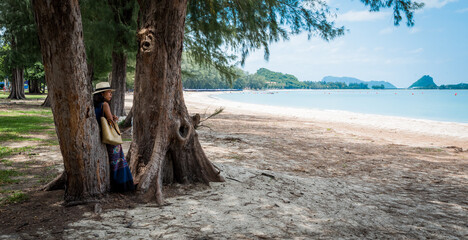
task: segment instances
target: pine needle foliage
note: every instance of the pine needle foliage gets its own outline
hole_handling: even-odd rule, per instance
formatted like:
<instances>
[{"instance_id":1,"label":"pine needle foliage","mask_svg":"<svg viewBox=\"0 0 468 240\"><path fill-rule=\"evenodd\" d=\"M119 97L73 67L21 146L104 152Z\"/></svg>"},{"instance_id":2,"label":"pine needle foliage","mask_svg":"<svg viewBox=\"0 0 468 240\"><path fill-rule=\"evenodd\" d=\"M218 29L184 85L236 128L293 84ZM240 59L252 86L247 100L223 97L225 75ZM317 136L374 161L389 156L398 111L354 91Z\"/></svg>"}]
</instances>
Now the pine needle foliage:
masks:
<instances>
[{"instance_id":1,"label":"pine needle foliage","mask_svg":"<svg viewBox=\"0 0 468 240\"><path fill-rule=\"evenodd\" d=\"M217 69L231 83L235 76L236 55L240 55L240 64L243 65L248 54L253 50L264 48L264 57L267 61L270 54L269 47L271 43L289 39L289 37L306 31L309 37L319 37L328 41L344 34L346 29L342 26L335 26L334 20L336 17L324 0L189 0L186 23L185 48L187 53L186 59L202 65L210 65ZM413 12L424 5L410 0L361 0L365 5L370 7L370 11L378 11L382 8L394 8L394 24L398 25L402 19L402 12L406 15L408 27L414 25Z\"/></svg>"},{"instance_id":2,"label":"pine needle foliage","mask_svg":"<svg viewBox=\"0 0 468 240\"><path fill-rule=\"evenodd\" d=\"M84 39L86 48L88 64L92 66L94 71L94 80L102 81L107 79L109 73L112 69L112 52L124 53L133 58L137 51L137 44L136 39L138 6L135 0L81 0L80 5L82 16Z\"/></svg>"},{"instance_id":3,"label":"pine needle foliage","mask_svg":"<svg viewBox=\"0 0 468 240\"><path fill-rule=\"evenodd\" d=\"M112 23L113 13L105 0L81 0L80 3L82 18L84 41L86 50L88 67L92 68L94 80L107 78L107 74L112 70L112 52L114 39L115 35Z\"/></svg>"},{"instance_id":4,"label":"pine needle foliage","mask_svg":"<svg viewBox=\"0 0 468 240\"><path fill-rule=\"evenodd\" d=\"M37 36L37 30L30 0L2 0L0 3L0 54L3 59L1 69L6 74L10 74L12 69L17 67L22 68L34 65L35 62L40 61L40 48Z\"/></svg>"},{"instance_id":5,"label":"pine needle foliage","mask_svg":"<svg viewBox=\"0 0 468 240\"><path fill-rule=\"evenodd\" d=\"M361 2L370 7L370 11L374 12L378 12L382 8L393 8L394 25L398 26L403 18L401 13L405 14L407 20L406 25L410 27L414 26L414 11L420 9L424 7L424 3L414 2L410 0L361 0Z\"/></svg>"},{"instance_id":6,"label":"pine needle foliage","mask_svg":"<svg viewBox=\"0 0 468 240\"><path fill-rule=\"evenodd\" d=\"M119 53L132 54L136 54L137 50L136 32L137 30L137 18L139 9L136 0L106 0L113 14L113 18L114 48L114 52Z\"/></svg>"},{"instance_id":7,"label":"pine needle foliage","mask_svg":"<svg viewBox=\"0 0 468 240\"><path fill-rule=\"evenodd\" d=\"M332 20L333 16L325 2L321 1L265 0L261 1L255 0L190 0L188 7L185 42L185 48L188 53L189 59L199 63L212 65L231 81L234 77L232 66L237 54L241 55L240 64L243 65L250 51L260 48L264 48L264 56L267 61L269 57L269 45L274 42L288 39L292 35L307 32L309 37L318 36L328 41L344 34L344 28L335 26Z\"/></svg>"}]
</instances>

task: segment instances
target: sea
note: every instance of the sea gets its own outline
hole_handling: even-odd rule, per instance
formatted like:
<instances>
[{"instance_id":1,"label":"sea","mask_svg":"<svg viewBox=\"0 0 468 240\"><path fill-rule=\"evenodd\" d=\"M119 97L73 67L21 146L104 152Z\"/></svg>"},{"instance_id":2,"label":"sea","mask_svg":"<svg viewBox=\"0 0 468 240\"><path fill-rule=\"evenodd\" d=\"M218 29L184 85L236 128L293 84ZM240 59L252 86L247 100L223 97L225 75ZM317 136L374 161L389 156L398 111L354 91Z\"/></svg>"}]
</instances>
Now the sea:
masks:
<instances>
[{"instance_id":1,"label":"sea","mask_svg":"<svg viewBox=\"0 0 468 240\"><path fill-rule=\"evenodd\" d=\"M468 123L468 90L388 90L284 90L276 91L272 90L262 91L248 91L224 93L215 96L222 99L239 102L266 105L305 109L333 110L339 110L360 113L384 115L449 122Z\"/></svg>"}]
</instances>

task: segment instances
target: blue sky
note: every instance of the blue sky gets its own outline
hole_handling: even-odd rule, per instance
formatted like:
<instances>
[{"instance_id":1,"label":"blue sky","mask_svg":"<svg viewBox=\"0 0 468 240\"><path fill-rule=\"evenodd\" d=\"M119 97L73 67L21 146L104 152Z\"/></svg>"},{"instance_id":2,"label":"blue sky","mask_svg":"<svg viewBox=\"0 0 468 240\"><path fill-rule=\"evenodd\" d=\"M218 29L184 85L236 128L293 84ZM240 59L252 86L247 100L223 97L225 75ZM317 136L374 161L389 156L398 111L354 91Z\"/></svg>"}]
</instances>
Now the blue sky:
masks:
<instances>
[{"instance_id":1,"label":"blue sky","mask_svg":"<svg viewBox=\"0 0 468 240\"><path fill-rule=\"evenodd\" d=\"M418 0L426 4L425 8L415 13L415 25L411 28L407 27L405 18L398 27L393 26L392 10L386 9L377 13L370 13L359 0L327 0L329 6L333 9L337 8L337 25L344 25L349 31L343 36L327 42L318 38L307 39L307 34L295 36L288 41L271 44L269 61L264 61L263 50L259 50L250 54L247 59L243 69L254 74L258 69L264 67L274 71L292 74L302 81L320 81L324 76L355 77L365 81L388 81L401 88L407 87L424 75L431 75L437 85L447 84L468 83L468 0Z\"/></svg>"}]
</instances>

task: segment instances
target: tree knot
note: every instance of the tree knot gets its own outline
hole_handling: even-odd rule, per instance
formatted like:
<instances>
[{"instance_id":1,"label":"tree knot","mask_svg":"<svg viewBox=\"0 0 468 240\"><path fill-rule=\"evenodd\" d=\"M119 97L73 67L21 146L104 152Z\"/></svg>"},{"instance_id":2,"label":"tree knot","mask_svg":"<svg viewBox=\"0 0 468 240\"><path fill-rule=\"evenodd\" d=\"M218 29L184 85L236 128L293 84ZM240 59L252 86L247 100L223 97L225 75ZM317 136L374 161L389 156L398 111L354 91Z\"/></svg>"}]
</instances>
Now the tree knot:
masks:
<instances>
[{"instance_id":1,"label":"tree knot","mask_svg":"<svg viewBox=\"0 0 468 240\"><path fill-rule=\"evenodd\" d=\"M152 28L142 28L138 33L138 40L141 53L142 52L151 52L153 49L155 44L154 43L155 38L154 37L154 29Z\"/></svg>"},{"instance_id":2,"label":"tree knot","mask_svg":"<svg viewBox=\"0 0 468 240\"><path fill-rule=\"evenodd\" d=\"M183 117L182 121L178 120L176 122L176 130L175 128L177 138L180 142L184 142L190 137L192 130L191 124L184 118Z\"/></svg>"}]
</instances>

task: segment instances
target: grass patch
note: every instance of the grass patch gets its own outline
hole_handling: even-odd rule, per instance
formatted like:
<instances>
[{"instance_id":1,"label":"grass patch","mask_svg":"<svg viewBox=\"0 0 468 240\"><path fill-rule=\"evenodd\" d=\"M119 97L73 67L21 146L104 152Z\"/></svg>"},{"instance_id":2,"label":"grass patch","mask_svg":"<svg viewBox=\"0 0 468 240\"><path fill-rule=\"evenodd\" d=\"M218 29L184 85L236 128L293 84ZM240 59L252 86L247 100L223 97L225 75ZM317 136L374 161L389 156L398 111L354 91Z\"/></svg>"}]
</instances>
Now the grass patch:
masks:
<instances>
[{"instance_id":1,"label":"grass patch","mask_svg":"<svg viewBox=\"0 0 468 240\"><path fill-rule=\"evenodd\" d=\"M3 157L11 155L22 152L28 152L34 148L29 146L17 148L3 147L0 146L0 158Z\"/></svg>"},{"instance_id":2,"label":"grass patch","mask_svg":"<svg viewBox=\"0 0 468 240\"><path fill-rule=\"evenodd\" d=\"M36 110L4 110L0 112L0 116L19 116L30 115L35 116L33 115L45 117L46 116L53 116L52 111L49 109L40 109Z\"/></svg>"},{"instance_id":3,"label":"grass patch","mask_svg":"<svg viewBox=\"0 0 468 240\"><path fill-rule=\"evenodd\" d=\"M12 166L13 165L13 161L5 159L1 159L3 160L0 160L0 162L6 166Z\"/></svg>"},{"instance_id":4,"label":"grass patch","mask_svg":"<svg viewBox=\"0 0 468 240\"><path fill-rule=\"evenodd\" d=\"M38 132L51 129L53 123L52 114L48 114L47 111L16 111L12 113L8 112L8 116L3 116L5 113L0 114L0 142L11 141L35 140L39 140L41 139L26 136L22 136L22 134L30 134L34 132ZM25 116L26 112L32 113L33 112L40 112L49 116ZM22 114L21 116L18 114Z\"/></svg>"},{"instance_id":5,"label":"grass patch","mask_svg":"<svg viewBox=\"0 0 468 240\"><path fill-rule=\"evenodd\" d=\"M6 92L0 91L0 99L5 99L9 96L9 92Z\"/></svg>"},{"instance_id":6,"label":"grass patch","mask_svg":"<svg viewBox=\"0 0 468 240\"><path fill-rule=\"evenodd\" d=\"M38 180L38 183L42 185L46 184L50 182L56 178L58 174L57 173L54 173L50 174L42 176L37 176Z\"/></svg>"},{"instance_id":7,"label":"grass patch","mask_svg":"<svg viewBox=\"0 0 468 240\"><path fill-rule=\"evenodd\" d=\"M40 130L50 129L52 126L44 126L49 124L53 124L53 120L51 117L37 116L0 116L0 122L3 124L0 124L0 132L5 133L28 133Z\"/></svg>"},{"instance_id":8,"label":"grass patch","mask_svg":"<svg viewBox=\"0 0 468 240\"><path fill-rule=\"evenodd\" d=\"M14 193L6 197L1 199L2 204L6 204L17 203L23 202L29 199L29 196L26 194L22 192L14 192Z\"/></svg>"},{"instance_id":9,"label":"grass patch","mask_svg":"<svg viewBox=\"0 0 468 240\"><path fill-rule=\"evenodd\" d=\"M31 99L31 100L44 99L48 96L47 95L46 93L42 94L30 94L26 92L25 94L26 100ZM7 99L10 93L11 92L5 92L1 91L0 94L0 99Z\"/></svg>"},{"instance_id":10,"label":"grass patch","mask_svg":"<svg viewBox=\"0 0 468 240\"><path fill-rule=\"evenodd\" d=\"M0 194L11 193L16 192L13 190L5 189L1 189L0 192Z\"/></svg>"},{"instance_id":11,"label":"grass patch","mask_svg":"<svg viewBox=\"0 0 468 240\"><path fill-rule=\"evenodd\" d=\"M14 179L10 178L13 177L20 176L23 174L19 172L14 170L8 169L5 170L0 170L0 186L1 184L10 183L15 183L20 181L16 179Z\"/></svg>"},{"instance_id":12,"label":"grass patch","mask_svg":"<svg viewBox=\"0 0 468 240\"><path fill-rule=\"evenodd\" d=\"M58 140L56 139L48 139L46 140L42 140L43 144L40 145L44 146L58 146L59 144Z\"/></svg>"},{"instance_id":13,"label":"grass patch","mask_svg":"<svg viewBox=\"0 0 468 240\"><path fill-rule=\"evenodd\" d=\"M233 155L229 155L229 158L237 160L245 160L246 158L245 156L236 154L231 154Z\"/></svg>"},{"instance_id":14,"label":"grass patch","mask_svg":"<svg viewBox=\"0 0 468 240\"><path fill-rule=\"evenodd\" d=\"M48 96L47 95L46 93L42 94L30 94L26 93L26 95L25 93L26 99L30 99L35 100L40 99L44 99Z\"/></svg>"},{"instance_id":15,"label":"grass patch","mask_svg":"<svg viewBox=\"0 0 468 240\"><path fill-rule=\"evenodd\" d=\"M11 133L4 134L0 133L0 142L13 141L22 141L30 139L27 137L22 136L14 134L9 134Z\"/></svg>"}]
</instances>

